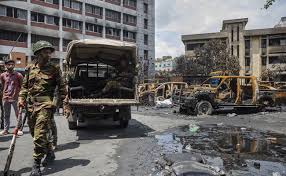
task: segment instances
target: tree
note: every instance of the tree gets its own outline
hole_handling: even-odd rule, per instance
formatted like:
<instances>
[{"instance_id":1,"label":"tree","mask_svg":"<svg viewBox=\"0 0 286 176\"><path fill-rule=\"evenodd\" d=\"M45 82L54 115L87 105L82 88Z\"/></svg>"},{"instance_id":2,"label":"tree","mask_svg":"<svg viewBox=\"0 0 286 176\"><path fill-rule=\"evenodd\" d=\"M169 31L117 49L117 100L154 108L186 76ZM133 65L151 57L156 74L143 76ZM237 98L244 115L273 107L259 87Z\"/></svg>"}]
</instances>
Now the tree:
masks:
<instances>
[{"instance_id":1,"label":"tree","mask_svg":"<svg viewBox=\"0 0 286 176\"><path fill-rule=\"evenodd\" d=\"M277 65L273 65L271 70L270 68L269 70L269 68L263 71L261 75L261 79L264 81L278 81L280 79L280 75L283 74L281 73L286 71L286 66Z\"/></svg>"},{"instance_id":2,"label":"tree","mask_svg":"<svg viewBox=\"0 0 286 176\"><path fill-rule=\"evenodd\" d=\"M273 2L274 4L276 0L266 0L265 4L264 5L264 9L268 9L269 7L273 5Z\"/></svg>"},{"instance_id":3,"label":"tree","mask_svg":"<svg viewBox=\"0 0 286 176\"><path fill-rule=\"evenodd\" d=\"M238 74L240 69L239 61L237 57L231 55L227 46L225 42L221 40L210 40L201 47L195 48L194 53L192 56L181 56L177 58L177 66L175 70L176 73L180 73L184 75L208 75L212 72L217 71L230 71L235 74Z\"/></svg>"}]
</instances>

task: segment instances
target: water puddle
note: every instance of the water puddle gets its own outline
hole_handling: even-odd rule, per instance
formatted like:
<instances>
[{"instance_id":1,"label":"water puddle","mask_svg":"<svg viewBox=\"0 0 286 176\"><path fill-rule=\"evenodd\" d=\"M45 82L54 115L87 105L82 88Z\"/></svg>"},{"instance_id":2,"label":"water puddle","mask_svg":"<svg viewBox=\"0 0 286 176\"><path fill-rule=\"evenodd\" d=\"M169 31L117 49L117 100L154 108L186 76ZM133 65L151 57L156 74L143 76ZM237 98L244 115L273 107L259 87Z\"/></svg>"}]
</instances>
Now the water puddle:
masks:
<instances>
[{"instance_id":1,"label":"water puddle","mask_svg":"<svg viewBox=\"0 0 286 176\"><path fill-rule=\"evenodd\" d=\"M158 145L162 146L163 152L169 154L193 153L200 154L205 164L226 170L231 175L274 175L286 175L286 135L270 132L266 132L244 127L229 126L225 126L222 124L204 125L199 126L195 125L190 125L170 130L164 134L156 135L155 137L158 141Z\"/></svg>"}]
</instances>

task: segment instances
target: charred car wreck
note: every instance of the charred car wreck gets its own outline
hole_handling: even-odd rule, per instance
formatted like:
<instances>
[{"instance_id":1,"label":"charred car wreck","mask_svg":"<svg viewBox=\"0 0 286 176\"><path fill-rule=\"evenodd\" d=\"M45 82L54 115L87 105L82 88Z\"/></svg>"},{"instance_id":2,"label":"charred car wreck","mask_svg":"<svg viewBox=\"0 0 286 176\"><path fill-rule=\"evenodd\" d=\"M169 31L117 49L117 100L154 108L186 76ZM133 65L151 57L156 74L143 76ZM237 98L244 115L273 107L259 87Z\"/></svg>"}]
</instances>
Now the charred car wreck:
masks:
<instances>
[{"instance_id":1,"label":"charred car wreck","mask_svg":"<svg viewBox=\"0 0 286 176\"><path fill-rule=\"evenodd\" d=\"M259 90L259 86L257 82L256 77L252 76L213 76L205 81L202 85L197 86L193 86L189 88L182 90L180 94L180 112L184 113L201 115L205 114L208 115L212 114L215 110L223 108L228 108L239 109L241 110L245 108L252 109L257 109L262 108L268 106L273 106L275 102L274 98L275 96L275 91L268 91Z\"/></svg>"}]
</instances>

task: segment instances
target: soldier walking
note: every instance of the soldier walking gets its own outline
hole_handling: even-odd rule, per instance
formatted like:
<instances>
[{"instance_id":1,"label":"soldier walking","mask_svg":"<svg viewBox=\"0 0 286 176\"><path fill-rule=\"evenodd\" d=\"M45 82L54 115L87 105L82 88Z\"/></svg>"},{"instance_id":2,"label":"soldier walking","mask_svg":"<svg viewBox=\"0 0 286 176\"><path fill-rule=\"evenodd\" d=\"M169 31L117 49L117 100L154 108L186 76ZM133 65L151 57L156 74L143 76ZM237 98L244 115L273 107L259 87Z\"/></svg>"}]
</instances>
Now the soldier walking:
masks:
<instances>
[{"instance_id":1,"label":"soldier walking","mask_svg":"<svg viewBox=\"0 0 286 176\"><path fill-rule=\"evenodd\" d=\"M25 99L29 97L28 103L27 103L29 115L28 118L28 125L30 129L31 134L33 138L34 146L34 154L33 152L34 164L31 172L31 176L41 176L40 164L43 157L46 156L42 164L45 166L51 162L55 160L55 155L53 150L51 138L51 121L53 114L54 108L53 102L53 98L56 87L58 87L59 94L61 100L64 100L66 96L66 89L64 84L62 78L61 72L59 68L49 62L51 58L51 55L55 50L52 45L48 42L44 41L37 41L33 46L33 52L36 58L35 63L28 66L26 74L22 85L22 89L19 96L19 107L25 107Z\"/></svg>"}]
</instances>

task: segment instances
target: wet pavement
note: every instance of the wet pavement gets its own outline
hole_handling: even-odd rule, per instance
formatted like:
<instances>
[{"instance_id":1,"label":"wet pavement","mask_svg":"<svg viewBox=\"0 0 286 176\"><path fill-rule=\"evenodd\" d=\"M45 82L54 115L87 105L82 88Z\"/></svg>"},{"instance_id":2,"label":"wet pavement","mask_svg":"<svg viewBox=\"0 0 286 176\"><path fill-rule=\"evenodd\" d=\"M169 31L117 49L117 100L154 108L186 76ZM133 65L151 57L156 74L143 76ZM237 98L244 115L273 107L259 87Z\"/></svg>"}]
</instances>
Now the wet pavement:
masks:
<instances>
[{"instance_id":1,"label":"wet pavement","mask_svg":"<svg viewBox=\"0 0 286 176\"><path fill-rule=\"evenodd\" d=\"M286 175L286 135L281 134L268 131L262 131L251 128L232 126L221 124L209 124L201 125L191 124L171 129L170 129L163 133L155 135L155 137L162 148L164 155L164 160L173 164L168 165L171 167L179 162L193 162L195 161L209 167L205 171L211 168L215 171L210 175L222 175L226 172L226 175L263 175L267 176L272 175ZM183 160L178 160L174 159L176 155L184 158ZM190 167L194 163L190 163L185 166ZM184 168L184 164L182 164L180 169ZM193 175L190 172L189 175Z\"/></svg>"}]
</instances>

